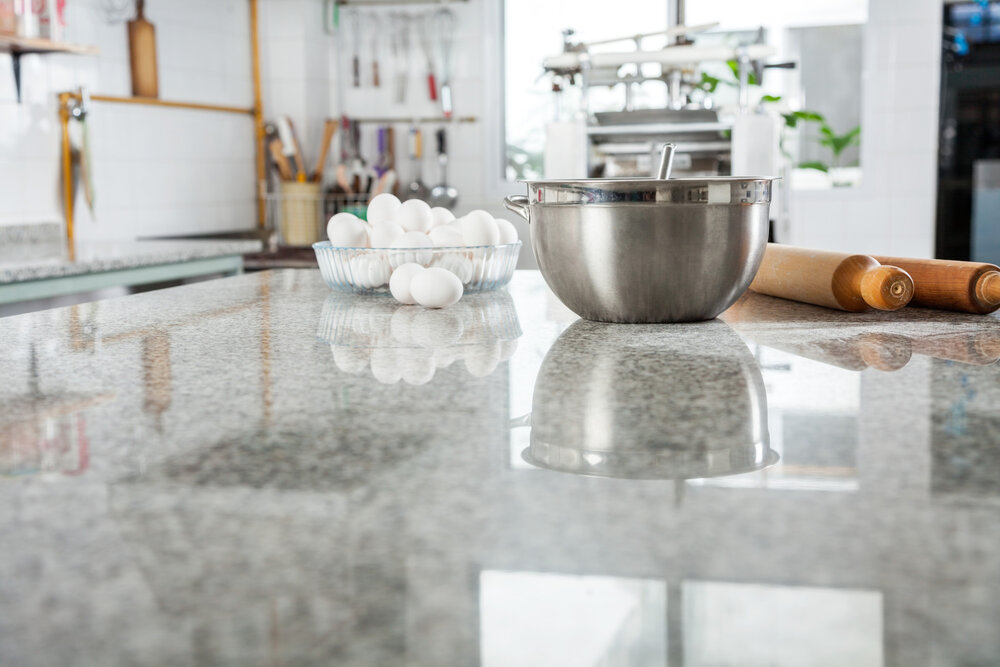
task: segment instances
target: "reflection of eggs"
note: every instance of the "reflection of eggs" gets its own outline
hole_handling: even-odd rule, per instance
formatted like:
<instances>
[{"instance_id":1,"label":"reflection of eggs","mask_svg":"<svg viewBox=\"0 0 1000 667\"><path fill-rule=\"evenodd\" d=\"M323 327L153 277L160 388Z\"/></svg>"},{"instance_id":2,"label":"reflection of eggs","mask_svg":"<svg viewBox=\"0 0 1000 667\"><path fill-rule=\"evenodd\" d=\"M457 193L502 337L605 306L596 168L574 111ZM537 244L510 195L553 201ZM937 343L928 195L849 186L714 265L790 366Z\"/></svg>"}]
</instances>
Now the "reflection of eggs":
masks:
<instances>
[{"instance_id":1,"label":"reflection of eggs","mask_svg":"<svg viewBox=\"0 0 1000 667\"><path fill-rule=\"evenodd\" d=\"M340 370L353 375L358 375L364 372L368 368L369 354L369 349L343 346L332 344L330 346L335 363Z\"/></svg>"},{"instance_id":2,"label":"reflection of eggs","mask_svg":"<svg viewBox=\"0 0 1000 667\"><path fill-rule=\"evenodd\" d=\"M409 385L421 385L429 383L434 375L436 369L432 350L424 349L409 350L400 358L402 379Z\"/></svg>"},{"instance_id":3,"label":"reflection of eggs","mask_svg":"<svg viewBox=\"0 0 1000 667\"><path fill-rule=\"evenodd\" d=\"M462 317L451 309L416 310L411 323L412 340L417 344L429 348L437 348L457 344L461 338L464 328Z\"/></svg>"},{"instance_id":4,"label":"reflection of eggs","mask_svg":"<svg viewBox=\"0 0 1000 667\"><path fill-rule=\"evenodd\" d=\"M482 343L470 346L466 352L464 360L466 368L471 375L478 377L485 377L492 373L496 368L500 361L501 352L499 343L495 342L489 343Z\"/></svg>"},{"instance_id":5,"label":"reflection of eggs","mask_svg":"<svg viewBox=\"0 0 1000 667\"><path fill-rule=\"evenodd\" d=\"M371 351L371 356L370 361L372 374L375 379L384 384L395 384L402 378L397 349L392 347L373 347Z\"/></svg>"},{"instance_id":6,"label":"reflection of eggs","mask_svg":"<svg viewBox=\"0 0 1000 667\"><path fill-rule=\"evenodd\" d=\"M420 309L412 308L407 308L399 307L393 314L391 318L391 336L393 340L404 346L412 346L417 344L414 336L415 328L415 319Z\"/></svg>"}]
</instances>

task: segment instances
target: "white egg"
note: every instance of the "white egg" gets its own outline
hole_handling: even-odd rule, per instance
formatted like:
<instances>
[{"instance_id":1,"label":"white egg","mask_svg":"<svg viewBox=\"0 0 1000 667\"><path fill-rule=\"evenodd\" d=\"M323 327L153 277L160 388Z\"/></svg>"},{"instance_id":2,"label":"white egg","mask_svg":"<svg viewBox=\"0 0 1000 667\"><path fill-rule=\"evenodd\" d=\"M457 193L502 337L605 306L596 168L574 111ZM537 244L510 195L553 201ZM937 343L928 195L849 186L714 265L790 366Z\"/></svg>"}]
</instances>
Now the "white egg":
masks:
<instances>
[{"instance_id":1,"label":"white egg","mask_svg":"<svg viewBox=\"0 0 1000 667\"><path fill-rule=\"evenodd\" d=\"M370 234L371 248L387 248L391 247L394 241L405 233L401 226L395 223L391 221L381 221L372 225L372 230Z\"/></svg>"},{"instance_id":2,"label":"white egg","mask_svg":"<svg viewBox=\"0 0 1000 667\"><path fill-rule=\"evenodd\" d=\"M469 346L465 354L464 361L466 368L470 374L476 377L485 377L492 373L496 368L500 361L501 353L500 344L496 342L490 342L477 345Z\"/></svg>"},{"instance_id":3,"label":"white egg","mask_svg":"<svg viewBox=\"0 0 1000 667\"><path fill-rule=\"evenodd\" d=\"M516 227L508 220L498 218L494 220L498 227L500 244L508 244L515 243L518 239L518 233Z\"/></svg>"},{"instance_id":4,"label":"white egg","mask_svg":"<svg viewBox=\"0 0 1000 667\"><path fill-rule=\"evenodd\" d=\"M421 385L429 383L434 376L436 368L432 350L422 349L407 350L404 354L399 355L400 359L402 379L409 385Z\"/></svg>"},{"instance_id":5,"label":"white egg","mask_svg":"<svg viewBox=\"0 0 1000 667\"><path fill-rule=\"evenodd\" d=\"M457 308L451 308L444 310L412 309L417 312L412 321L412 336L414 343L426 348L436 349L456 344L461 339L464 327L461 315L455 312Z\"/></svg>"},{"instance_id":6,"label":"white egg","mask_svg":"<svg viewBox=\"0 0 1000 667\"><path fill-rule=\"evenodd\" d=\"M359 248L368 247L368 229L364 222L350 213L343 212L336 214L329 219L327 226L327 235L332 245L336 247L344 247Z\"/></svg>"},{"instance_id":7,"label":"white egg","mask_svg":"<svg viewBox=\"0 0 1000 667\"><path fill-rule=\"evenodd\" d=\"M381 383L386 384L394 384L401 379L401 371L399 365L399 357L397 349L390 347L376 347L371 350L370 364L373 377Z\"/></svg>"},{"instance_id":8,"label":"white egg","mask_svg":"<svg viewBox=\"0 0 1000 667\"><path fill-rule=\"evenodd\" d=\"M410 199L403 203L399 209L394 214L393 219L396 223L401 225L406 231L426 233L431 227L433 222L433 217L430 206L424 201L417 199Z\"/></svg>"},{"instance_id":9,"label":"white egg","mask_svg":"<svg viewBox=\"0 0 1000 667\"><path fill-rule=\"evenodd\" d=\"M462 255L455 253L443 253L433 260L432 266L437 266L448 270L455 274L463 284L467 284L472 279L473 269L473 265L471 261Z\"/></svg>"},{"instance_id":10,"label":"white egg","mask_svg":"<svg viewBox=\"0 0 1000 667\"><path fill-rule=\"evenodd\" d=\"M501 361L508 360L515 354L518 344L517 339L513 339L509 340L501 341Z\"/></svg>"},{"instance_id":11,"label":"white egg","mask_svg":"<svg viewBox=\"0 0 1000 667\"><path fill-rule=\"evenodd\" d=\"M465 246L465 240L460 230L449 225L443 225L430 230L428 236L436 247L461 247Z\"/></svg>"},{"instance_id":12,"label":"white egg","mask_svg":"<svg viewBox=\"0 0 1000 667\"><path fill-rule=\"evenodd\" d=\"M460 219L462 233L468 246L489 246L498 244L500 236L497 224L493 218L488 212L481 210L475 210Z\"/></svg>"},{"instance_id":13,"label":"white egg","mask_svg":"<svg viewBox=\"0 0 1000 667\"><path fill-rule=\"evenodd\" d=\"M370 352L368 348L346 346L330 345L335 363L339 369L349 374L356 375L364 372L368 365L369 356Z\"/></svg>"},{"instance_id":14,"label":"white egg","mask_svg":"<svg viewBox=\"0 0 1000 667\"><path fill-rule=\"evenodd\" d=\"M367 254L354 257L350 261L350 268L353 284L359 287L369 289L383 286L388 283L390 275L390 269L383 257L375 254Z\"/></svg>"},{"instance_id":15,"label":"white egg","mask_svg":"<svg viewBox=\"0 0 1000 667\"><path fill-rule=\"evenodd\" d=\"M393 297L402 304L407 304L411 305L416 303L413 299L410 290L410 284L413 277L425 269L422 265L415 263L405 263L396 267L393 271L390 277L389 284L390 291Z\"/></svg>"},{"instance_id":16,"label":"white egg","mask_svg":"<svg viewBox=\"0 0 1000 667\"><path fill-rule=\"evenodd\" d=\"M457 218L449 209L442 207L431 207L432 221L432 229L442 225L446 225Z\"/></svg>"},{"instance_id":17,"label":"white egg","mask_svg":"<svg viewBox=\"0 0 1000 667\"><path fill-rule=\"evenodd\" d=\"M433 258L433 243L426 234L419 232L406 232L403 236L399 237L393 242L389 256L390 265L394 268L406 263L415 263L423 265L429 264Z\"/></svg>"},{"instance_id":18,"label":"white egg","mask_svg":"<svg viewBox=\"0 0 1000 667\"><path fill-rule=\"evenodd\" d=\"M391 332L392 340L397 344L409 347L416 346L417 344L414 339L415 319L416 314L423 311L422 309L402 307L401 305L393 314L391 320Z\"/></svg>"},{"instance_id":19,"label":"white egg","mask_svg":"<svg viewBox=\"0 0 1000 667\"><path fill-rule=\"evenodd\" d=\"M419 305L429 308L443 308L457 303L462 297L464 290L462 283L454 273L439 267L431 267L413 277L410 284L411 295Z\"/></svg>"},{"instance_id":20,"label":"white egg","mask_svg":"<svg viewBox=\"0 0 1000 667\"><path fill-rule=\"evenodd\" d=\"M383 222L390 221L395 215L402 205L399 199L394 195L390 193L383 193L374 197L369 204L367 208L366 217L368 222L373 225Z\"/></svg>"}]
</instances>

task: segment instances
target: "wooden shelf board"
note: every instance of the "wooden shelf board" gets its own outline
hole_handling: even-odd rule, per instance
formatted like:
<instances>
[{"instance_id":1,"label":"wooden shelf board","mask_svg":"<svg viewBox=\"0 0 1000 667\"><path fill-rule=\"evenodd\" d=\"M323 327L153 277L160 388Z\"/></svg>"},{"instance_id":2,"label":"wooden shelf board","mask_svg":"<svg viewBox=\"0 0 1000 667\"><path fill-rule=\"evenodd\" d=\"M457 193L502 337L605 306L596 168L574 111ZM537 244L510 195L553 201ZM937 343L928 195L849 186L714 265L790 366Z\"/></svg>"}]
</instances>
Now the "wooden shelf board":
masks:
<instances>
[{"instance_id":1,"label":"wooden shelf board","mask_svg":"<svg viewBox=\"0 0 1000 667\"><path fill-rule=\"evenodd\" d=\"M98 49L94 46L55 42L42 38L29 38L0 34L0 52L17 54L62 53L67 53L81 55L98 55Z\"/></svg>"},{"instance_id":2,"label":"wooden shelf board","mask_svg":"<svg viewBox=\"0 0 1000 667\"><path fill-rule=\"evenodd\" d=\"M191 109L243 114L254 114L254 109L250 108L216 104L162 100L158 98L142 97L128 97L93 94L90 99L94 101L116 103Z\"/></svg>"}]
</instances>

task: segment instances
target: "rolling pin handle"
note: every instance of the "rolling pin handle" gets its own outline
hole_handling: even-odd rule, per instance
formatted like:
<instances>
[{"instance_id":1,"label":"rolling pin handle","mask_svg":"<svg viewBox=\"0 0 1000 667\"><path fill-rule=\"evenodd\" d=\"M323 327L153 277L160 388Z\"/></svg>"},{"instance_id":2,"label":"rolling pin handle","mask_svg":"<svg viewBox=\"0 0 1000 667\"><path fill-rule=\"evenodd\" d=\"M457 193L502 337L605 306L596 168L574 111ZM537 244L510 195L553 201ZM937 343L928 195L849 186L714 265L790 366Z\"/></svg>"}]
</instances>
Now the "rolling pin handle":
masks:
<instances>
[{"instance_id":1,"label":"rolling pin handle","mask_svg":"<svg viewBox=\"0 0 1000 667\"><path fill-rule=\"evenodd\" d=\"M861 296L865 303L874 308L881 310L896 310L906 305L912 299L914 288L913 280L907 272L897 267L889 265L881 265L866 272L861 279Z\"/></svg>"},{"instance_id":2,"label":"rolling pin handle","mask_svg":"<svg viewBox=\"0 0 1000 667\"><path fill-rule=\"evenodd\" d=\"M976 296L982 303L992 308L1000 304L1000 272L994 271L989 271L981 276L976 285Z\"/></svg>"}]
</instances>

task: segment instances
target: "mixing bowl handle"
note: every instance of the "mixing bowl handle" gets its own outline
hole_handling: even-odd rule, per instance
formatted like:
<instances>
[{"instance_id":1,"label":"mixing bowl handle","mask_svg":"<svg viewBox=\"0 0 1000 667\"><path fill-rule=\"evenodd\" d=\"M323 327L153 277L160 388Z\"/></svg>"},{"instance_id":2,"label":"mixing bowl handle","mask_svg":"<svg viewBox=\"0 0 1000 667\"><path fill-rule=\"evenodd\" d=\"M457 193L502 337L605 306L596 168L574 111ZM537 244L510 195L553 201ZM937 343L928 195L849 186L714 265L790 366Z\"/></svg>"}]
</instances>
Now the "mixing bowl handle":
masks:
<instances>
[{"instance_id":1,"label":"mixing bowl handle","mask_svg":"<svg viewBox=\"0 0 1000 667\"><path fill-rule=\"evenodd\" d=\"M513 195L509 196L505 196L503 204L506 209L515 213L521 217L526 221L530 223L528 211L529 200L527 196L523 195Z\"/></svg>"}]
</instances>

